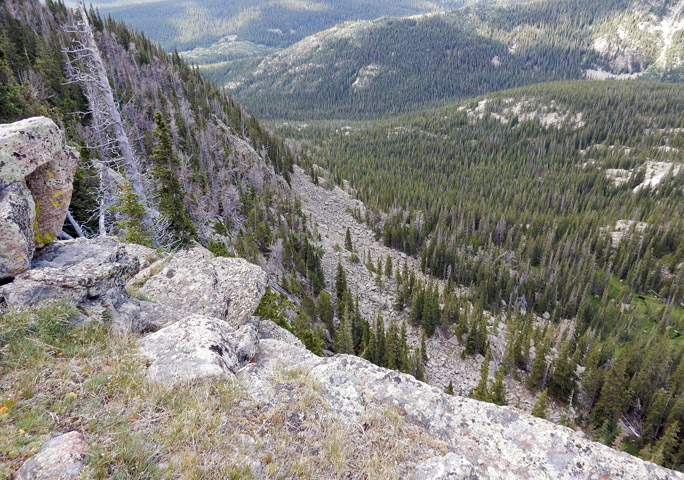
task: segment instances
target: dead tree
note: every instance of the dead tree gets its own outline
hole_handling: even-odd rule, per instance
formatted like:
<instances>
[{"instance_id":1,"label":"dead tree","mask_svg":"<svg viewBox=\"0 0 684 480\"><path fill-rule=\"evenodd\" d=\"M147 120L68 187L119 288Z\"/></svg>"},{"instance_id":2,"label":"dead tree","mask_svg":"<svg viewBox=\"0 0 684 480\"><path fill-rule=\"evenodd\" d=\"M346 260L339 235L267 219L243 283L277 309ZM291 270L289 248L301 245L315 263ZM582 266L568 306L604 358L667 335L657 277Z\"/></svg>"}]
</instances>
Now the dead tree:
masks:
<instances>
[{"instance_id":1,"label":"dead tree","mask_svg":"<svg viewBox=\"0 0 684 480\"><path fill-rule=\"evenodd\" d=\"M83 2L79 0L77 4L77 16L72 27L66 29L72 36L72 46L63 50L67 59L69 80L80 84L88 101L93 127L92 134L102 162L96 165L99 171L100 183L98 195L99 201L97 212L100 235L107 234L106 216L115 199L115 188L110 179L110 173L122 166L135 194L147 213L142 222L151 227L152 221L142 178L137 160L126 133L121 115L110 84L102 57L94 36Z\"/></svg>"}]
</instances>

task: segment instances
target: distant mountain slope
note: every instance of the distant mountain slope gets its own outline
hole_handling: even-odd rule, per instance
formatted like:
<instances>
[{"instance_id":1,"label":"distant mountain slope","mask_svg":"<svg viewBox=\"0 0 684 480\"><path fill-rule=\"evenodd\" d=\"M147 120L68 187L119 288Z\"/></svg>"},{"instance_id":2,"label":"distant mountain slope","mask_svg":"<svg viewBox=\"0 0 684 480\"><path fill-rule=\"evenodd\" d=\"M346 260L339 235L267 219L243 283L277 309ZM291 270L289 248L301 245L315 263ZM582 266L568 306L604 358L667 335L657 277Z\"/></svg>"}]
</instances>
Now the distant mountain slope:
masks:
<instances>
[{"instance_id":1,"label":"distant mountain slope","mask_svg":"<svg viewBox=\"0 0 684 480\"><path fill-rule=\"evenodd\" d=\"M630 0L612 0L601 2L586 0L553 0L512 6L475 6L451 12L396 19L385 18L369 22L346 23L307 38L289 48L269 55L239 81L230 84L236 97L253 112L272 118L321 118L375 115L411 110L440 101L466 98L492 91L547 81L607 77L619 75L660 77L662 71L669 80L679 79L684 52L684 1L634 2Z\"/></svg>"},{"instance_id":2,"label":"distant mountain slope","mask_svg":"<svg viewBox=\"0 0 684 480\"><path fill-rule=\"evenodd\" d=\"M471 0L439 0L435 1L417 0L377 0L371 1L357 0L136 0L93 0L93 5L106 15L110 14L145 32L149 37L169 48L189 49L199 46L207 46L223 37L234 35L244 41L274 47L286 47L307 36L342 22L352 20L374 19L383 16L403 16L456 8L475 2Z\"/></svg>"}]
</instances>

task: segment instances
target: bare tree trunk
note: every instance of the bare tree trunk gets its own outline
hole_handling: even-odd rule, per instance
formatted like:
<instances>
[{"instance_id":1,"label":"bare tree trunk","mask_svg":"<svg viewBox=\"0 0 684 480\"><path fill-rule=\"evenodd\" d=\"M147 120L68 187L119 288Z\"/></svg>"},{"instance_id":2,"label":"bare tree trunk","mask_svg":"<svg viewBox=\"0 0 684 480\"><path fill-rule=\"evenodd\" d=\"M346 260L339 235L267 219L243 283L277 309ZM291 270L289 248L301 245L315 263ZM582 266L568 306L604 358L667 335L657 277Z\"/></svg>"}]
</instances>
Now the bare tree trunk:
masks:
<instances>
[{"instance_id":1,"label":"bare tree trunk","mask_svg":"<svg viewBox=\"0 0 684 480\"><path fill-rule=\"evenodd\" d=\"M84 36L83 41L91 53L91 58L104 101L108 109L115 137L121 154L128 179L131 183L133 191L138 197L143 206L147 207L147 200L137 163L127 135L124 129L123 122L110 85L101 55L90 26L85 7L83 1L78 1L78 9L82 20Z\"/></svg>"},{"instance_id":2,"label":"bare tree trunk","mask_svg":"<svg viewBox=\"0 0 684 480\"><path fill-rule=\"evenodd\" d=\"M67 216L66 217L69 222L74 229L78 237L83 237L85 236L82 229L78 223L77 223L73 217L70 212L67 212Z\"/></svg>"}]
</instances>

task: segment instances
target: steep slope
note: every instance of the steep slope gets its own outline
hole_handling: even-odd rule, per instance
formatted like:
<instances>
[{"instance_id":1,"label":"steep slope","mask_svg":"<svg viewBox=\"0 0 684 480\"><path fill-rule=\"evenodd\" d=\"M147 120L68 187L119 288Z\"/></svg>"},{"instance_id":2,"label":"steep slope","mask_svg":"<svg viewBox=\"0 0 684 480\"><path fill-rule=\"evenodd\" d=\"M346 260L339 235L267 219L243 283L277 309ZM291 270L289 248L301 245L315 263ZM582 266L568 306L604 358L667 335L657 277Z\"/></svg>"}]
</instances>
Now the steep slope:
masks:
<instances>
[{"instance_id":1,"label":"steep slope","mask_svg":"<svg viewBox=\"0 0 684 480\"><path fill-rule=\"evenodd\" d=\"M430 335L437 321L437 331L466 348L464 355L490 355L498 360L495 368L524 380L533 391L547 389L551 397L569 406L568 417L610 444L620 445L652 459L666 440L681 444L683 437L665 436L665 425L676 427L683 401L681 332L684 327L684 225L678 212L682 211L682 120L679 107L684 91L680 85L615 81L547 84L498 93L443 108L376 122L289 125L283 132L303 143L337 183L346 178L361 201L379 214L362 215L384 244L420 258L422 271L465 287L464 291L440 294L437 318L425 305L427 292L412 290L410 279L398 279L396 309L410 309L408 320ZM501 323L509 331L502 354L495 351L492 335ZM679 454L671 450L662 461L679 469ZM482 310L500 313L493 323ZM492 344L479 339L485 329ZM472 302L474 308L464 307L463 300Z\"/></svg>"},{"instance_id":2,"label":"steep slope","mask_svg":"<svg viewBox=\"0 0 684 480\"><path fill-rule=\"evenodd\" d=\"M313 118L360 117L412 110L427 104L470 97L512 87L548 81L622 75L677 78L684 51L682 47L681 3L620 0L598 3L585 0L551 0L511 6L474 6L455 11L400 19L382 19L369 22L346 23L307 38L287 49L271 54L240 78L232 71L229 85L236 96L252 111L271 118Z\"/></svg>"},{"instance_id":3,"label":"steep slope","mask_svg":"<svg viewBox=\"0 0 684 480\"><path fill-rule=\"evenodd\" d=\"M316 478L489 480L517 478L540 480L613 477L629 480L679 480L683 475L592 442L579 433L527 415L511 407L501 407L443 393L411 377L344 354L324 359L307 352L292 335L271 322L246 318L261 296L265 275L259 268L238 259L217 259L200 247L163 258L141 271L140 259L158 257L155 251L104 238L56 243L38 255L34 267L0 290L18 310L0 313L0 337L10 348L0 350L0 390L14 393L0 398L0 476L24 480L38 478L98 478L125 477L150 480L166 478L223 478L268 479L300 477ZM77 293L86 278L98 294L34 306L36 291ZM122 285L169 284L171 278L176 290L156 294L154 302L132 298ZM106 332L109 325L137 308L145 328L119 336ZM246 310L222 314L215 308L218 301L243 302ZM236 289L208 291L202 287L216 281L220 285L233 283ZM230 272L237 265L243 273L237 283ZM174 276L191 272L198 263L204 267L194 275ZM94 267L74 270L73 263ZM62 279L58 289L54 284L54 275ZM193 298L193 302L179 303L178 298ZM150 325L162 327L150 334Z\"/></svg>"}]
</instances>

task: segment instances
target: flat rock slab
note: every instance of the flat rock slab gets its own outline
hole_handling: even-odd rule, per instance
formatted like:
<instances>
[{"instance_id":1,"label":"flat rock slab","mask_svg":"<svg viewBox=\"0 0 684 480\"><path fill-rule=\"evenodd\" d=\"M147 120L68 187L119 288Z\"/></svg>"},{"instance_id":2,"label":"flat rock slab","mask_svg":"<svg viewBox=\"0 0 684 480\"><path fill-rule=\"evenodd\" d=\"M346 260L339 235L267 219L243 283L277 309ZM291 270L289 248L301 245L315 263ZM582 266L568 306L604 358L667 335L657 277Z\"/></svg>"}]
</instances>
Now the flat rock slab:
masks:
<instances>
[{"instance_id":1,"label":"flat rock slab","mask_svg":"<svg viewBox=\"0 0 684 480\"><path fill-rule=\"evenodd\" d=\"M51 439L40 447L39 452L27 460L16 473L15 480L74 480L78 478L84 466L83 459L88 447L79 432L73 431Z\"/></svg>"},{"instance_id":2,"label":"flat rock slab","mask_svg":"<svg viewBox=\"0 0 684 480\"><path fill-rule=\"evenodd\" d=\"M154 382L170 385L227 379L234 378L235 373L241 365L249 361L256 355L258 347L258 332L252 325L245 325L236 330L222 320L200 315L191 315L154 333L148 335L139 342L139 351L151 360L147 373L147 378Z\"/></svg>"},{"instance_id":3,"label":"flat rock slab","mask_svg":"<svg viewBox=\"0 0 684 480\"><path fill-rule=\"evenodd\" d=\"M87 299L109 295L115 297L122 296L124 284L139 270L138 260L128 255L123 245L115 237L99 237L95 239L79 239L71 241L55 242L39 252L31 263L31 269L17 276L12 283L7 284L0 290L8 306L20 309L29 309L44 301L57 300L70 300L76 302L81 302Z\"/></svg>"},{"instance_id":4,"label":"flat rock slab","mask_svg":"<svg viewBox=\"0 0 684 480\"><path fill-rule=\"evenodd\" d=\"M265 290L267 279L266 273L259 267L239 258L216 257L203 247L198 246L190 250L179 252L162 266L160 271L154 273L157 266L153 265L136 276L129 285L155 302L186 312L225 320L235 327L240 326L254 311L258 305Z\"/></svg>"}]
</instances>

